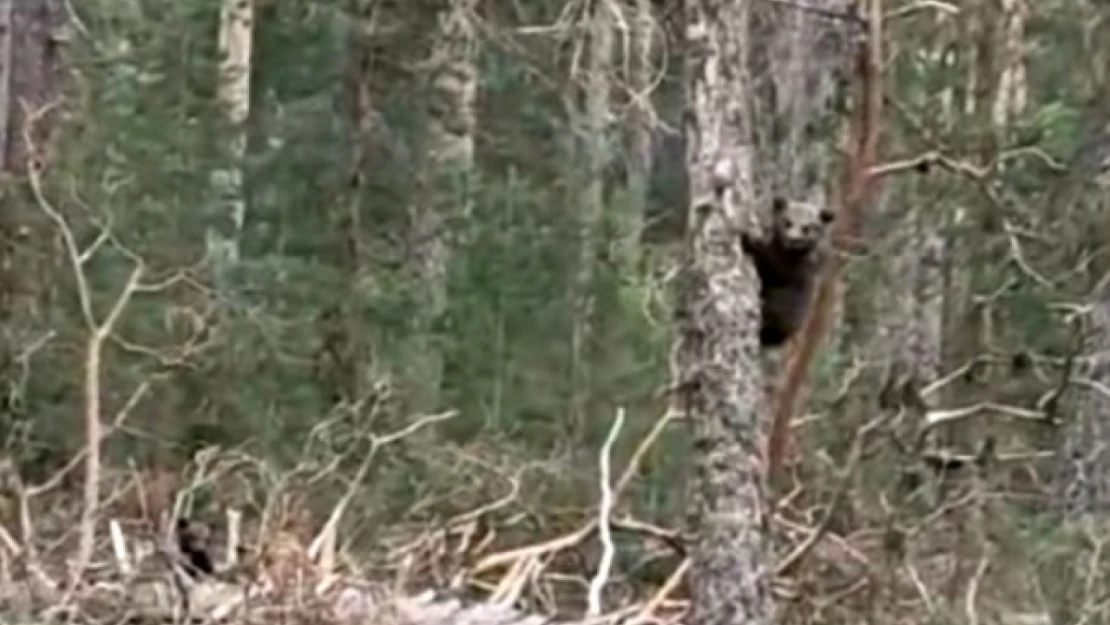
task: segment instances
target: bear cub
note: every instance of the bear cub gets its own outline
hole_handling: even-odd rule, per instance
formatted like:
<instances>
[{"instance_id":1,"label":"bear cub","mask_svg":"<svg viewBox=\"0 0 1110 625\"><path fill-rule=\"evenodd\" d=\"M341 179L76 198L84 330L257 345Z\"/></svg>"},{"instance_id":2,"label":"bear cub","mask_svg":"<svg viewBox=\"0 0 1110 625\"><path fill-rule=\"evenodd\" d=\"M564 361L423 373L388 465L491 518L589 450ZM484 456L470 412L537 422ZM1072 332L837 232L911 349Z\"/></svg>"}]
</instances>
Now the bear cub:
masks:
<instances>
[{"instance_id":1,"label":"bear cub","mask_svg":"<svg viewBox=\"0 0 1110 625\"><path fill-rule=\"evenodd\" d=\"M815 204L775 197L772 202L772 219L769 232L760 239L745 232L741 233L742 250L752 259L760 280L761 317L760 344L764 347L780 347L799 329L809 305L816 276L822 264L825 253L828 228L834 218L834 213Z\"/></svg>"}]
</instances>

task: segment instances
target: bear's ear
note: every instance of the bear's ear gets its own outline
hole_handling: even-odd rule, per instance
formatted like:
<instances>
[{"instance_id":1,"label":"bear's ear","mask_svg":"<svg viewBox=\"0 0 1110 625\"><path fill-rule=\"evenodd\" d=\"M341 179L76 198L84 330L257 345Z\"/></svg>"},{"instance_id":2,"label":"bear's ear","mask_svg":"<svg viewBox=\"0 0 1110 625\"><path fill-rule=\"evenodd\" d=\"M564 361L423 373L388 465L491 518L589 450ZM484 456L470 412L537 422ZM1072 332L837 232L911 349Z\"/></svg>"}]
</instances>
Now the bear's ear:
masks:
<instances>
[{"instance_id":1,"label":"bear's ear","mask_svg":"<svg viewBox=\"0 0 1110 625\"><path fill-rule=\"evenodd\" d=\"M773 214L777 214L781 213L785 211L787 207L787 201L784 197L780 196L774 196L772 200L772 210Z\"/></svg>"},{"instance_id":2,"label":"bear's ear","mask_svg":"<svg viewBox=\"0 0 1110 625\"><path fill-rule=\"evenodd\" d=\"M834 221L836 215L831 211L827 209L822 209L819 214L819 218L822 223L828 224Z\"/></svg>"}]
</instances>

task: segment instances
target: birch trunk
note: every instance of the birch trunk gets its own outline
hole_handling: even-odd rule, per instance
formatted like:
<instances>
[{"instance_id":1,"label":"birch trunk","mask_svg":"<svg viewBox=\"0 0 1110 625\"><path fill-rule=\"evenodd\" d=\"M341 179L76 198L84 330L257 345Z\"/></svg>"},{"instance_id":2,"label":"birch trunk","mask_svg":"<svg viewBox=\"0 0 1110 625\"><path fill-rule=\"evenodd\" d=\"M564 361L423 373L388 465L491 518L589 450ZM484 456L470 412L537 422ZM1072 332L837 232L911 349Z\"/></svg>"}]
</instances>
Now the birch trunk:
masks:
<instances>
[{"instance_id":1,"label":"birch trunk","mask_svg":"<svg viewBox=\"0 0 1110 625\"><path fill-rule=\"evenodd\" d=\"M247 141L245 127L249 112L253 16L253 0L222 0L218 38L218 50L220 58L217 98L223 110L224 120L230 130L228 139L224 166L213 171L211 181L214 199L206 241L208 255L215 265L216 275L222 279L228 270L238 262L240 237L245 217L246 203L243 186L242 162L245 155Z\"/></svg>"},{"instance_id":2,"label":"birch trunk","mask_svg":"<svg viewBox=\"0 0 1110 625\"><path fill-rule=\"evenodd\" d=\"M692 429L694 477L691 485L689 515L696 538L690 550L691 624L696 625L749 625L771 623L770 572L765 520L762 509L763 479L758 461L758 417L764 402L758 346L758 277L738 245L735 226L752 227L756 220L752 168L753 149L747 56L750 3L725 0L687 0L685 37L686 143L690 198L684 260L680 276L676 315L677 333L674 354L676 401L686 414Z\"/></svg>"}]
</instances>

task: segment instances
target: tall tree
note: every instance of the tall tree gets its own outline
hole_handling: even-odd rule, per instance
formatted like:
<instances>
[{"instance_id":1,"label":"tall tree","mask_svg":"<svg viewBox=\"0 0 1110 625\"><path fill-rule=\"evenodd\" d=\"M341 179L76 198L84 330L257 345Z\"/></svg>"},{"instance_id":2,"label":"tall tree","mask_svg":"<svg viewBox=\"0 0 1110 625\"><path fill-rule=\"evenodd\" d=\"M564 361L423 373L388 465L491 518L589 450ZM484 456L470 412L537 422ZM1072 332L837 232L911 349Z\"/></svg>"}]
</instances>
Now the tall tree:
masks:
<instances>
[{"instance_id":1,"label":"tall tree","mask_svg":"<svg viewBox=\"0 0 1110 625\"><path fill-rule=\"evenodd\" d=\"M647 204L650 178L653 166L652 135L655 125L655 115L652 99L657 70L654 63L655 37L658 27L650 0L631 0L631 56L624 64L627 69L627 91L629 95L626 135L629 201L620 214L615 216L618 224L618 249L622 266L634 271L638 257Z\"/></svg>"},{"instance_id":2,"label":"tall tree","mask_svg":"<svg viewBox=\"0 0 1110 625\"><path fill-rule=\"evenodd\" d=\"M55 0L0 0L0 173L15 176L24 174L31 158L36 158L45 164L49 160L50 140L60 101L59 8ZM0 289L0 428L22 414L24 389L16 374L19 356L33 340L29 328L44 322L43 306L48 296L53 255L38 250L49 239L50 227L38 210L26 210L13 191L0 186Z\"/></svg>"},{"instance_id":3,"label":"tall tree","mask_svg":"<svg viewBox=\"0 0 1110 625\"><path fill-rule=\"evenodd\" d=\"M206 241L207 249L218 275L222 276L239 258L240 236L245 218L246 206L243 184L243 161L247 145L246 123L250 108L250 85L254 0L222 0L218 37L218 52L220 56L217 96L230 132L227 138L225 164L213 172L212 181L214 200Z\"/></svg>"},{"instance_id":4,"label":"tall tree","mask_svg":"<svg viewBox=\"0 0 1110 625\"><path fill-rule=\"evenodd\" d=\"M699 625L769 624L773 610L769 590L769 552L764 534L766 520L762 510L763 478L758 462L758 416L763 406L763 382L758 349L758 279L750 262L745 260L736 236L736 227L751 227L756 221L752 168L753 144L747 56L750 3L725 0L686 0L685 31L686 162L690 192L683 266L679 278L674 357L676 399L691 423L694 467L689 512L696 539L691 551L692 624Z\"/></svg>"},{"instance_id":5,"label":"tall tree","mask_svg":"<svg viewBox=\"0 0 1110 625\"><path fill-rule=\"evenodd\" d=\"M59 30L60 10L55 0L1 0L0 5L0 143L0 170L19 172L25 168L30 149L45 150L53 116L46 109L58 103L58 55L62 39ZM32 145L26 144L24 132L29 115L34 116L34 124L31 135Z\"/></svg>"},{"instance_id":6,"label":"tall tree","mask_svg":"<svg viewBox=\"0 0 1110 625\"><path fill-rule=\"evenodd\" d=\"M381 158L386 141L385 126L377 108L373 76L373 3L368 0L350 0L348 9L351 20L346 41L344 72L344 102L350 149L345 194L329 213L331 260L348 283L357 285L364 261L363 256L361 207L369 173L385 160ZM314 365L317 381L330 404L354 404L362 395L364 357L367 351L366 333L360 330L356 312L360 296L336 298L322 309L316 321L320 342Z\"/></svg>"},{"instance_id":7,"label":"tall tree","mask_svg":"<svg viewBox=\"0 0 1110 625\"><path fill-rule=\"evenodd\" d=\"M415 354L419 360L416 373L418 403L429 409L437 403L443 374L443 352L437 338L439 331L437 324L447 309L447 282L451 248L449 238L452 227L469 214L470 197L469 182L473 174L478 74L476 63L478 50L473 21L476 0L451 0L437 17L438 22L424 76L427 93L427 124L424 132L422 177L425 193L411 213L414 270L422 290L418 318Z\"/></svg>"},{"instance_id":8,"label":"tall tree","mask_svg":"<svg viewBox=\"0 0 1110 625\"><path fill-rule=\"evenodd\" d=\"M596 266L601 224L605 213L604 172L613 152L610 131L615 12L617 8L607 1L595 0L590 5L586 63L580 92L582 104L575 103L570 106L574 127L579 138L576 145L582 157L579 161L581 170L574 174L584 182L576 191L579 195L576 202L579 252L577 270L573 285L574 316L571 341L572 389L572 416L576 424L582 423L589 377L587 346L590 338L593 310L592 289Z\"/></svg>"},{"instance_id":9,"label":"tall tree","mask_svg":"<svg viewBox=\"0 0 1110 625\"><path fill-rule=\"evenodd\" d=\"M851 70L852 54L853 0L836 0L823 4L820 10L789 4L757 3L753 8L751 68L754 114L760 121L755 130L758 156L754 172L757 189L823 205L829 204L827 190L836 136L843 126L842 110L846 99L845 77ZM767 449L769 476L773 476L779 457L789 445L788 428L783 419L775 419L769 425ZM831 307L839 313L838 301Z\"/></svg>"}]
</instances>

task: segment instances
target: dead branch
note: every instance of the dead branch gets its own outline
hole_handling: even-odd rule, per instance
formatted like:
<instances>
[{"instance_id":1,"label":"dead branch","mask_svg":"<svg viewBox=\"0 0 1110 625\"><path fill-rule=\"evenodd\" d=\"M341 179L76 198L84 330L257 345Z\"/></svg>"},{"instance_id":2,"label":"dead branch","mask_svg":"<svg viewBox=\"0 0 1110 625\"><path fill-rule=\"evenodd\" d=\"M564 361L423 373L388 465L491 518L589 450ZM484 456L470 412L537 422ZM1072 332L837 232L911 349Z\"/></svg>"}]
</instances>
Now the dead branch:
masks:
<instances>
[{"instance_id":1,"label":"dead branch","mask_svg":"<svg viewBox=\"0 0 1110 625\"><path fill-rule=\"evenodd\" d=\"M458 413L453 410L446 412L423 416L401 429L382 436L372 435L370 448L343 496L333 510L323 528L307 549L307 556L313 560L318 558L326 545L334 545L334 536L338 529L338 525L344 513L368 474L373 462L381 448L404 438L430 425L454 418Z\"/></svg>"},{"instance_id":2,"label":"dead branch","mask_svg":"<svg viewBox=\"0 0 1110 625\"><path fill-rule=\"evenodd\" d=\"M677 416L674 411L668 410L655 424L652 429L638 445L625 468L614 489L614 497L618 499L638 472L643 459L646 454L662 434L664 430Z\"/></svg>"},{"instance_id":3,"label":"dead branch","mask_svg":"<svg viewBox=\"0 0 1110 625\"><path fill-rule=\"evenodd\" d=\"M805 2L794 0L763 0L763 1L802 12L810 13L834 20L840 20L859 25L864 24L864 19L857 14L850 12L844 12L827 9L810 2Z\"/></svg>"},{"instance_id":4,"label":"dead branch","mask_svg":"<svg viewBox=\"0 0 1110 625\"><path fill-rule=\"evenodd\" d=\"M623 407L618 409L615 421L599 454L599 478L601 494L598 515L599 538L604 549L596 573L589 586L588 605L587 616L597 618L601 613L601 593L608 578L615 551L610 530L610 516L614 501L613 493L609 483L610 475L610 460L611 450L623 425L625 414Z\"/></svg>"},{"instance_id":5,"label":"dead branch","mask_svg":"<svg viewBox=\"0 0 1110 625\"><path fill-rule=\"evenodd\" d=\"M918 0L888 12L884 16L884 20L892 20L911 16L915 14L930 10L950 15L958 15L960 11L959 7L953 4L936 0Z\"/></svg>"},{"instance_id":6,"label":"dead branch","mask_svg":"<svg viewBox=\"0 0 1110 625\"><path fill-rule=\"evenodd\" d=\"M32 498L37 497L57 487L65 478L71 472L78 466L88 453L88 446L86 445L73 456L66 465L57 471L48 479L44 482L27 488L27 497ZM110 426L101 431L99 441L102 441L121 427L132 411L145 396L153 383L149 380L140 384L132 393L121 408L117 412Z\"/></svg>"},{"instance_id":7,"label":"dead branch","mask_svg":"<svg viewBox=\"0 0 1110 625\"><path fill-rule=\"evenodd\" d=\"M685 558L677 569L671 574L658 591L640 610L634 618L629 621L628 625L638 625L653 620L655 612L677 587L688 571L692 561L688 558Z\"/></svg>"},{"instance_id":8,"label":"dead branch","mask_svg":"<svg viewBox=\"0 0 1110 625\"><path fill-rule=\"evenodd\" d=\"M597 520L591 520L577 530L563 536L543 542L489 555L477 562L469 574L474 576L487 571L516 563L523 559L535 557L545 554L560 551L576 545L590 537L597 528ZM637 473L643 458L654 443L661 435L665 428L677 415L672 411L667 411L656 423L648 434L638 445L613 490L613 501L618 500Z\"/></svg>"},{"instance_id":9,"label":"dead branch","mask_svg":"<svg viewBox=\"0 0 1110 625\"><path fill-rule=\"evenodd\" d=\"M41 179L44 163L29 157L27 165L28 179L33 196L38 206L54 224L62 239L77 288L78 299L88 332L86 341L84 367L85 474L83 510L79 527L78 553L71 572L70 593L74 592L84 571L91 561L94 548L96 516L99 502L100 462L100 443L104 435L101 420L100 375L103 346L136 292L154 292L166 287L162 284L144 285L140 282L145 270L142 260L125 250L134 262L133 270L102 321L97 319L92 303L92 293L83 267L91 257L110 236L103 229L91 246L83 250L79 249L75 236L67 221L46 197ZM27 111L23 134L30 153L34 154L32 133L35 124L48 109L44 108L37 111ZM148 384L143 384L132 396L137 401L146 391ZM129 402L118 416L125 417L133 404Z\"/></svg>"},{"instance_id":10,"label":"dead branch","mask_svg":"<svg viewBox=\"0 0 1110 625\"><path fill-rule=\"evenodd\" d=\"M794 548L776 567L776 576L787 575L797 567L827 531L832 521L840 503L848 491L848 487L862 456L864 442L867 436L886 420L885 415L880 415L859 429L855 436L845 465L832 496L825 509L823 517L805 540Z\"/></svg>"},{"instance_id":11,"label":"dead branch","mask_svg":"<svg viewBox=\"0 0 1110 625\"><path fill-rule=\"evenodd\" d=\"M925 426L930 428L975 416L984 413L993 412L1014 419L1040 421L1045 420L1045 412L1030 410L1024 408L992 402L981 402L967 407L944 410L936 410L928 412L925 417Z\"/></svg>"}]
</instances>

